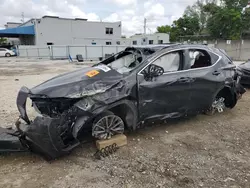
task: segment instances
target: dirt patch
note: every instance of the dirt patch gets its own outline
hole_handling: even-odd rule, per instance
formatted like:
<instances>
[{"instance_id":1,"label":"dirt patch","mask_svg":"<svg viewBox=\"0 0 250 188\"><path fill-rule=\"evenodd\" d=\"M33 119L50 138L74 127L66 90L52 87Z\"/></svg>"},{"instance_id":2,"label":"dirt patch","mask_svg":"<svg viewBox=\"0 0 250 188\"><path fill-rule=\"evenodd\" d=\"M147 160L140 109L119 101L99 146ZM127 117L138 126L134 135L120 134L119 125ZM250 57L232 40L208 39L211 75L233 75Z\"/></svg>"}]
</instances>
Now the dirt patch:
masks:
<instances>
[{"instance_id":1,"label":"dirt patch","mask_svg":"<svg viewBox=\"0 0 250 188\"><path fill-rule=\"evenodd\" d=\"M92 157L96 150L93 143L83 144L72 152L69 156L66 156L50 163L44 161L41 157L28 153L23 153L0 156L0 187L10 188L11 187L24 187L28 188L41 187L133 187L216 187L250 187L250 115L250 92L248 91L239 102L235 108L213 116L209 116L201 115L187 119L180 120L176 122L169 122L164 125L159 125L142 129L135 132L128 133L128 146L121 148L113 155L102 160L96 160ZM45 63L46 67L40 62L42 69L39 69L38 64L29 69L29 75L21 73L9 75L3 71L10 68L0 63L0 70L2 70L0 77L0 91L1 99L0 120L1 126L5 127L13 124L13 122L18 115L15 103L17 93L21 86L24 85L31 87L60 73L81 68L82 66L71 65L67 63L61 64L51 62ZM22 70L27 70L26 63ZM23 68L18 64L18 70Z\"/></svg>"}]
</instances>

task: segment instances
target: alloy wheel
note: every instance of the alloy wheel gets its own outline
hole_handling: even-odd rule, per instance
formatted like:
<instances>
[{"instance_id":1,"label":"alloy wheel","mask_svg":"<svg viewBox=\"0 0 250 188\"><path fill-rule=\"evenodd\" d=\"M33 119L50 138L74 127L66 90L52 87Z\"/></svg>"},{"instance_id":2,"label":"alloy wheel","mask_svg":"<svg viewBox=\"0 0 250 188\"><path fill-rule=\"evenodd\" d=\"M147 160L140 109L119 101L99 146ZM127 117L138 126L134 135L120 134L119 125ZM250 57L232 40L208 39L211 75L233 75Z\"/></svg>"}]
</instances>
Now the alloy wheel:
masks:
<instances>
[{"instance_id":1,"label":"alloy wheel","mask_svg":"<svg viewBox=\"0 0 250 188\"><path fill-rule=\"evenodd\" d=\"M118 116L114 115L108 115L101 118L95 123L94 124L92 130L92 136L98 139L109 139L114 135L118 134L122 134L124 131L124 123L122 119Z\"/></svg>"}]
</instances>

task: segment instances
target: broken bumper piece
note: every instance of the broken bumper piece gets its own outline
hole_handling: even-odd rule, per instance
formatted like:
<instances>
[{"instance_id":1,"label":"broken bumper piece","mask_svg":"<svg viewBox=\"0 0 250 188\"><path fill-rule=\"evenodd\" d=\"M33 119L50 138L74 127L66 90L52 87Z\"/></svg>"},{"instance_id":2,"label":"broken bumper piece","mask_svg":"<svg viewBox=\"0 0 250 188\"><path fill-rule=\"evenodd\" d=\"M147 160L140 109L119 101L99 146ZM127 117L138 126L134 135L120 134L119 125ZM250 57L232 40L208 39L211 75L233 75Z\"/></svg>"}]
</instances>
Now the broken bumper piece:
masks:
<instances>
[{"instance_id":1,"label":"broken bumper piece","mask_svg":"<svg viewBox=\"0 0 250 188\"><path fill-rule=\"evenodd\" d=\"M0 153L6 152L25 151L31 151L38 154L42 155L46 160L51 160L59 157L63 155L67 154L75 147L80 143L76 142L69 145L64 144L59 133L59 128L61 120L60 119L45 117L41 117L37 116L35 120L28 125L20 124L18 131L14 131L6 129L0 128Z\"/></svg>"},{"instance_id":2,"label":"broken bumper piece","mask_svg":"<svg viewBox=\"0 0 250 188\"><path fill-rule=\"evenodd\" d=\"M78 146L79 142L72 143L69 145L65 145L61 137L60 132L61 119L57 118L41 117L37 116L35 119L26 129L23 133L24 137L23 138L27 143L28 146L31 151L40 154L49 160L59 157L68 153L72 150L72 148Z\"/></svg>"},{"instance_id":3,"label":"broken bumper piece","mask_svg":"<svg viewBox=\"0 0 250 188\"><path fill-rule=\"evenodd\" d=\"M28 151L28 149L29 148L25 147L25 143L21 143L19 136L17 132L13 130L2 128L0 126L0 153L13 152L17 152Z\"/></svg>"}]
</instances>

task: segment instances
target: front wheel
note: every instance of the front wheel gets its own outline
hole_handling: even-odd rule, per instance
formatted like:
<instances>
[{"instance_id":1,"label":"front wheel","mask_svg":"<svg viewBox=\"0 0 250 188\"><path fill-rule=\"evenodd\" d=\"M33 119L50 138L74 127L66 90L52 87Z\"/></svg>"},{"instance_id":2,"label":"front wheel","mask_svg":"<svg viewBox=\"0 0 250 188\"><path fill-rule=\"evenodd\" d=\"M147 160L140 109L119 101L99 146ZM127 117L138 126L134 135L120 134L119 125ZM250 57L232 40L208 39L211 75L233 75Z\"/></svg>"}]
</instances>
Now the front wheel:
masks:
<instances>
[{"instance_id":1,"label":"front wheel","mask_svg":"<svg viewBox=\"0 0 250 188\"><path fill-rule=\"evenodd\" d=\"M5 56L6 57L10 57L12 55L10 53L6 53Z\"/></svg>"},{"instance_id":2,"label":"front wheel","mask_svg":"<svg viewBox=\"0 0 250 188\"><path fill-rule=\"evenodd\" d=\"M103 140L104 139L109 139L113 136L119 134L123 134L124 132L124 123L122 119L120 117L109 111L102 113L96 117L93 123L92 132L92 136L96 138L97 139Z\"/></svg>"}]
</instances>

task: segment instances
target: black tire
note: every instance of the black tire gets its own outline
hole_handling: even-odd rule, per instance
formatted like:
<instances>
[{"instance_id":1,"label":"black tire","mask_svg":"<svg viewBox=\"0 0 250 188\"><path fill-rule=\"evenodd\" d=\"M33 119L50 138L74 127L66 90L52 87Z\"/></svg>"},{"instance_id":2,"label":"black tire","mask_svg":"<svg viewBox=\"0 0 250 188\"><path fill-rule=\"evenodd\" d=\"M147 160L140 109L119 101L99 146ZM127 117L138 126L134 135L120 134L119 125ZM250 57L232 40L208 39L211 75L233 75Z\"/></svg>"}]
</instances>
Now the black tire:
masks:
<instances>
[{"instance_id":1,"label":"black tire","mask_svg":"<svg viewBox=\"0 0 250 188\"><path fill-rule=\"evenodd\" d=\"M6 53L5 56L6 57L10 57L12 55L10 53Z\"/></svg>"},{"instance_id":2,"label":"black tire","mask_svg":"<svg viewBox=\"0 0 250 188\"><path fill-rule=\"evenodd\" d=\"M108 139L112 136L116 135L117 134L121 134L124 132L125 126L124 122L121 117L120 117L116 115L112 112L111 111L107 111L100 114L94 119L92 129L92 136L96 138L101 140L104 139ZM112 129L116 127L119 129L119 131L118 131ZM97 132L102 132L100 131L104 132L98 135ZM107 128L107 124L109 125ZM102 129L99 128L102 127ZM115 126L116 124L117 126ZM109 128L110 126L110 130ZM104 120L106 121L103 121Z\"/></svg>"}]
</instances>

